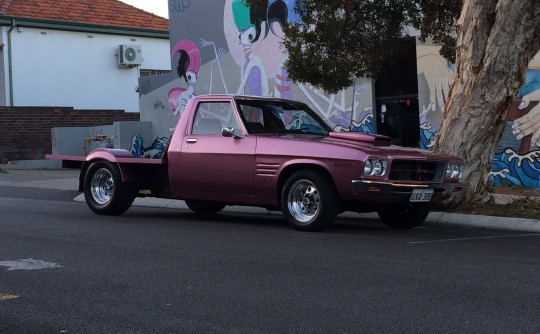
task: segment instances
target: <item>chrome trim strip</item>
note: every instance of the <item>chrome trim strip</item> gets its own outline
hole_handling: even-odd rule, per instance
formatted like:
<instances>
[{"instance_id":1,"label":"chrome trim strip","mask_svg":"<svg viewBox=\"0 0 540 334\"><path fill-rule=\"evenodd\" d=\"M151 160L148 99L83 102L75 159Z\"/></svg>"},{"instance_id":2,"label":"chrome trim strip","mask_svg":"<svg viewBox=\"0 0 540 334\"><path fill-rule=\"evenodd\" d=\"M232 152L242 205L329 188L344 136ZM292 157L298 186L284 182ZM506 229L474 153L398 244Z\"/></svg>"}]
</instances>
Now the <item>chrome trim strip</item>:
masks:
<instances>
[{"instance_id":1,"label":"chrome trim strip","mask_svg":"<svg viewBox=\"0 0 540 334\"><path fill-rule=\"evenodd\" d=\"M357 183L364 184L382 185L386 185L394 187L400 187L421 188L431 188L437 186L441 186L443 185L437 183L427 184L404 184L400 183L384 182L379 181L361 180L352 180L353 184Z\"/></svg>"}]
</instances>

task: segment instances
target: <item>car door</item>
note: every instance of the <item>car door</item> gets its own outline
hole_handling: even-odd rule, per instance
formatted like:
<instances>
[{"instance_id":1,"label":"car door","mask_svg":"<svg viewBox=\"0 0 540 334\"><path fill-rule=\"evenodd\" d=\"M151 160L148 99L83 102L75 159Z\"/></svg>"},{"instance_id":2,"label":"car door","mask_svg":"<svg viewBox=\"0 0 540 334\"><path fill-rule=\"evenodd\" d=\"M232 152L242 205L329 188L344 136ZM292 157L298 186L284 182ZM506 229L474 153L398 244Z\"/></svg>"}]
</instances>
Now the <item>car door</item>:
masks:
<instances>
[{"instance_id":1,"label":"car door","mask_svg":"<svg viewBox=\"0 0 540 334\"><path fill-rule=\"evenodd\" d=\"M184 139L180 156L179 178L185 187L187 196L192 198L221 201L236 201L255 195L254 188L254 176L256 137L252 136L242 136L242 138L226 137L221 134L223 127L233 127L236 134L243 135L232 102L206 102L202 101L198 103L190 130Z\"/></svg>"}]
</instances>

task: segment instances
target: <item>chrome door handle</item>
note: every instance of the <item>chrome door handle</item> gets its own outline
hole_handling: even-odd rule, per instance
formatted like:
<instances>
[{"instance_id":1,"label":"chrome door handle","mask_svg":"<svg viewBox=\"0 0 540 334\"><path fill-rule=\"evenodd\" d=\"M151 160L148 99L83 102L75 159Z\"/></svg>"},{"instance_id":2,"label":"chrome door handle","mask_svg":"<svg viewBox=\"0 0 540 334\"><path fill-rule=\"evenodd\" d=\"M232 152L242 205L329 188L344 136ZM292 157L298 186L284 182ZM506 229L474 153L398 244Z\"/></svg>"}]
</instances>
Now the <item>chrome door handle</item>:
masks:
<instances>
[{"instance_id":1,"label":"chrome door handle","mask_svg":"<svg viewBox=\"0 0 540 334\"><path fill-rule=\"evenodd\" d=\"M187 143L195 143L199 140L196 138L188 138L187 141Z\"/></svg>"}]
</instances>

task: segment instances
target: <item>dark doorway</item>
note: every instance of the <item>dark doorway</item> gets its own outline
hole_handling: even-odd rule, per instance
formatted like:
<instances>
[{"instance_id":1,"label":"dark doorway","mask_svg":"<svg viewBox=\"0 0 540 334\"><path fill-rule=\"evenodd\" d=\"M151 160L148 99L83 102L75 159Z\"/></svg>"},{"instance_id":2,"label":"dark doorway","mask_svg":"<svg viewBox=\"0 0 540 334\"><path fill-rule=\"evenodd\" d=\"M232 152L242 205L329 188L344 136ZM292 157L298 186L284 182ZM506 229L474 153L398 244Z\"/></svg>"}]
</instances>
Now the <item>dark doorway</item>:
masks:
<instances>
[{"instance_id":1,"label":"dark doorway","mask_svg":"<svg viewBox=\"0 0 540 334\"><path fill-rule=\"evenodd\" d=\"M393 144L410 147L419 147L420 130L419 123L419 119L418 98L414 97L406 97L390 99L385 99L377 100L376 104L377 124L377 133L391 137Z\"/></svg>"},{"instance_id":2,"label":"dark doorway","mask_svg":"<svg viewBox=\"0 0 540 334\"><path fill-rule=\"evenodd\" d=\"M397 43L397 52L390 58L383 61L383 69L376 79L375 83L376 109L375 118L376 116L377 133L391 137L393 143L404 146L415 147L419 147L420 129L419 119L418 86L416 58L416 42L415 38L405 38Z\"/></svg>"}]
</instances>

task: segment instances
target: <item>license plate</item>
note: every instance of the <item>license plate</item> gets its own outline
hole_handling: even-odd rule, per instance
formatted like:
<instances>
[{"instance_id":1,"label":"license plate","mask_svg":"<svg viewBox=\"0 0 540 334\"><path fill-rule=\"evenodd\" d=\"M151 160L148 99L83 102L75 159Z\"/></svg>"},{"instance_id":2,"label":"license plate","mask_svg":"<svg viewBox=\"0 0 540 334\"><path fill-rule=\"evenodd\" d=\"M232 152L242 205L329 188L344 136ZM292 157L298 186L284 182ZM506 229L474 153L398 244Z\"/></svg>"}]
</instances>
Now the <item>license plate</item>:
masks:
<instances>
[{"instance_id":1,"label":"license plate","mask_svg":"<svg viewBox=\"0 0 540 334\"><path fill-rule=\"evenodd\" d=\"M410 202L428 202L431 200L433 193L433 189L414 189L412 192L410 199Z\"/></svg>"}]
</instances>

